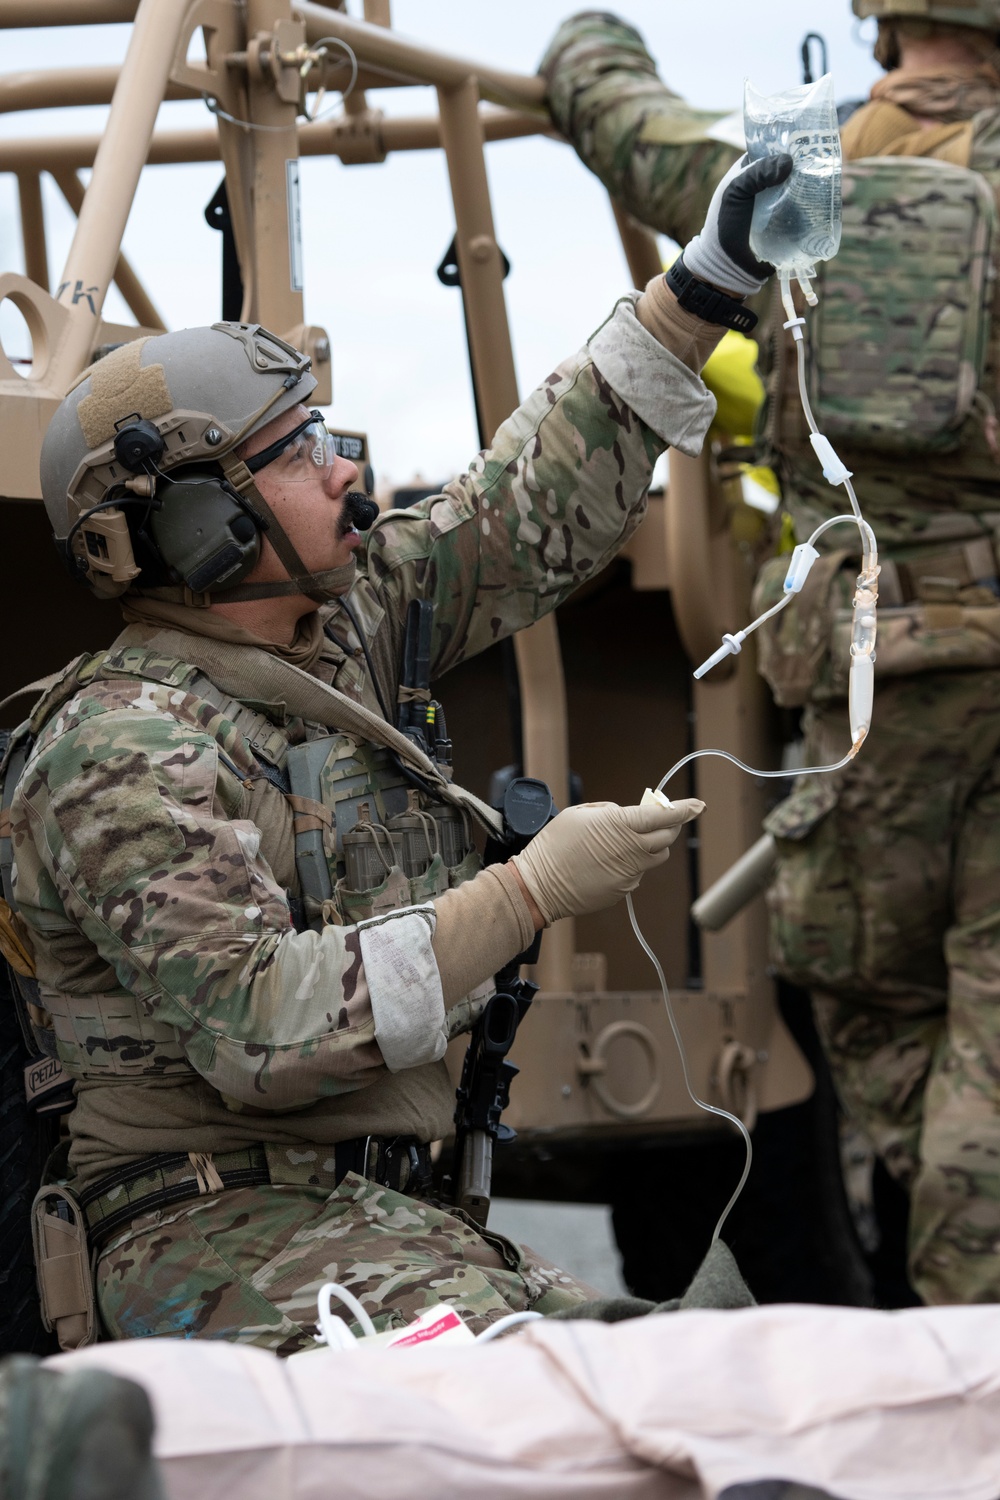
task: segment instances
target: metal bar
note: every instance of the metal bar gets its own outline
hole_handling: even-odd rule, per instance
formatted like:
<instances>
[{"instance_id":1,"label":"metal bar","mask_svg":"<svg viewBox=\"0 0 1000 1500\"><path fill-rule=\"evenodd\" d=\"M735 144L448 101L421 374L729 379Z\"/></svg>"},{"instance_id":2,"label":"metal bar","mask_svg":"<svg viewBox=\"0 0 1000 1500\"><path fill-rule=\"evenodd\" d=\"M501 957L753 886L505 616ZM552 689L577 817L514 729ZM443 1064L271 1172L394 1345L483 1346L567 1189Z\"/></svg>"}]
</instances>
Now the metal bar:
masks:
<instances>
[{"instance_id":1,"label":"metal bar","mask_svg":"<svg viewBox=\"0 0 1000 1500\"><path fill-rule=\"evenodd\" d=\"M124 254L119 254L113 278L129 308L141 327L165 331L165 324ZM84 186L74 171L54 170L52 175L72 211L79 217L82 210L86 195Z\"/></svg>"},{"instance_id":2,"label":"metal bar","mask_svg":"<svg viewBox=\"0 0 1000 1500\"><path fill-rule=\"evenodd\" d=\"M388 28L391 28L391 0L364 0L364 19L367 23Z\"/></svg>"},{"instance_id":3,"label":"metal bar","mask_svg":"<svg viewBox=\"0 0 1000 1500\"><path fill-rule=\"evenodd\" d=\"M39 173L27 171L17 175L23 250L26 276L45 290L49 290L47 253L45 223Z\"/></svg>"},{"instance_id":4,"label":"metal bar","mask_svg":"<svg viewBox=\"0 0 1000 1500\"><path fill-rule=\"evenodd\" d=\"M78 169L93 165L102 136L94 133L87 135L36 137L18 140L0 138L0 171L35 171L52 169ZM148 165L214 161L220 160L218 133L214 127L157 132L152 138L146 160ZM432 149L441 146L440 122L434 116L381 118L377 127L377 142L384 152ZM493 108L480 111L480 122L486 141L496 141L540 134L561 139L540 117L517 110ZM342 130L356 140L356 120L346 124L340 116L332 120L298 126L299 156L337 155L338 134Z\"/></svg>"},{"instance_id":5,"label":"metal bar","mask_svg":"<svg viewBox=\"0 0 1000 1500\"><path fill-rule=\"evenodd\" d=\"M187 7L185 0L141 0L89 184L56 298L76 313L56 354L58 365L52 375L68 384L85 365L98 332L101 309L115 270L119 249L184 24Z\"/></svg>"},{"instance_id":6,"label":"metal bar","mask_svg":"<svg viewBox=\"0 0 1000 1500\"><path fill-rule=\"evenodd\" d=\"M353 19L306 0L294 0L293 12L305 20L310 42L325 36L334 36L350 45L359 62L393 80L432 85L441 88L458 87L472 75L477 78L481 95L497 102L542 110L547 86L544 79L533 75L520 75L451 56L406 40L394 32Z\"/></svg>"},{"instance_id":7,"label":"metal bar","mask_svg":"<svg viewBox=\"0 0 1000 1500\"><path fill-rule=\"evenodd\" d=\"M500 251L495 238L475 80L467 77L460 86L438 90L441 141L446 155L456 219L456 247L464 297L472 363L487 442L518 404L517 382L504 297ZM555 617L550 614L514 637L522 697L524 773L547 781L560 808L568 806L568 735L565 685ZM538 968L541 987L550 992L572 990L573 923L558 922L546 936Z\"/></svg>"},{"instance_id":8,"label":"metal bar","mask_svg":"<svg viewBox=\"0 0 1000 1500\"><path fill-rule=\"evenodd\" d=\"M121 69L118 65L80 68L40 69L0 75L0 113L59 107L110 104ZM199 98L199 93L189 86L170 81L163 96L168 100Z\"/></svg>"},{"instance_id":9,"label":"metal bar","mask_svg":"<svg viewBox=\"0 0 1000 1500\"><path fill-rule=\"evenodd\" d=\"M655 276L662 273L663 266L655 234L632 217L615 198L611 196L611 204L634 287L642 289Z\"/></svg>"},{"instance_id":10,"label":"metal bar","mask_svg":"<svg viewBox=\"0 0 1000 1500\"><path fill-rule=\"evenodd\" d=\"M131 22L136 14L138 0L0 0L0 29L34 28Z\"/></svg>"},{"instance_id":11,"label":"metal bar","mask_svg":"<svg viewBox=\"0 0 1000 1500\"><path fill-rule=\"evenodd\" d=\"M505 304L499 247L496 242L479 118L476 80L467 77L459 87L438 90L441 139L446 155L457 227L457 255L466 303L473 365L488 438L518 404L517 384Z\"/></svg>"},{"instance_id":12,"label":"metal bar","mask_svg":"<svg viewBox=\"0 0 1000 1500\"><path fill-rule=\"evenodd\" d=\"M711 461L707 448L692 458L673 448L669 456L669 478L666 495L666 541L672 585L671 602L679 634L686 653L694 665L702 662L718 648L724 630L734 629L733 622L719 612L720 585L714 567L711 527ZM720 682L732 674L737 658L731 656L713 670L713 682Z\"/></svg>"},{"instance_id":13,"label":"metal bar","mask_svg":"<svg viewBox=\"0 0 1000 1500\"><path fill-rule=\"evenodd\" d=\"M252 263L248 265L241 252L245 296L242 316L245 321L258 322L285 334L303 323L302 267L292 262L292 211L296 206L289 203L291 164L297 160L296 104L285 101L273 78L249 68L247 77L249 118L257 128L247 135L250 157L249 181L251 210ZM247 39L272 29L290 16L287 0L247 0Z\"/></svg>"}]
</instances>

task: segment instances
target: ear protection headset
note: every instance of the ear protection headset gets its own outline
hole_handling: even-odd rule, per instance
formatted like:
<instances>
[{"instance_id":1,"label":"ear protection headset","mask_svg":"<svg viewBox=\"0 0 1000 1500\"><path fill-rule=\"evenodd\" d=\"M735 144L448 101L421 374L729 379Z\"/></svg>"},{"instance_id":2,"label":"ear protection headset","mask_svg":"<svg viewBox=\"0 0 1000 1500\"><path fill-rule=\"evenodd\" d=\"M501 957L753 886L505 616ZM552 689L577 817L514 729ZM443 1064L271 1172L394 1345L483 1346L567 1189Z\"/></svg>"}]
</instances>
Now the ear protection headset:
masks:
<instances>
[{"instance_id":1,"label":"ear protection headset","mask_svg":"<svg viewBox=\"0 0 1000 1500\"><path fill-rule=\"evenodd\" d=\"M242 494L225 474L222 462L186 466L168 475L156 467L165 450L164 439L152 421L127 417L116 432L113 449L120 464L135 475L145 474L151 490L141 511L135 503L128 505L129 528L150 587L183 582L193 593L230 593L247 577L259 560L262 534L279 526L251 482L250 495ZM368 530L379 513L377 503L362 493L350 492L345 499L352 522L360 531ZM141 498L142 479L126 483ZM308 576L302 566L288 569L292 575ZM275 585L268 592L291 591L287 586ZM286 550L273 538L280 556Z\"/></svg>"}]
</instances>

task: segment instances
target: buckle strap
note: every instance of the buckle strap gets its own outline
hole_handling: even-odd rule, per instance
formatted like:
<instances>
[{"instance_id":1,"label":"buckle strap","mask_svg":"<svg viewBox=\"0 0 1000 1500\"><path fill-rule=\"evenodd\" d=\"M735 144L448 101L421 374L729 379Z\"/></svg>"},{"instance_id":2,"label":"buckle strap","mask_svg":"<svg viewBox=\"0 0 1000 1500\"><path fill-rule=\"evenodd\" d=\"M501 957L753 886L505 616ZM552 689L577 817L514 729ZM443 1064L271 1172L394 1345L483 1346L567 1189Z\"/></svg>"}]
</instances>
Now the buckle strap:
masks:
<instances>
[{"instance_id":1,"label":"buckle strap","mask_svg":"<svg viewBox=\"0 0 1000 1500\"><path fill-rule=\"evenodd\" d=\"M879 600L887 606L896 607L920 600L929 592L933 594L978 585L997 593L997 561L991 540L985 536L949 545L932 543L903 561L887 556L880 558Z\"/></svg>"},{"instance_id":2,"label":"buckle strap","mask_svg":"<svg viewBox=\"0 0 1000 1500\"><path fill-rule=\"evenodd\" d=\"M81 1192L79 1198L92 1243L98 1244L140 1215L218 1190L210 1185L209 1175L204 1170L205 1154L166 1153L141 1160L99 1179ZM240 1150L208 1157L223 1189L262 1185L271 1182L264 1146L254 1145Z\"/></svg>"}]
</instances>

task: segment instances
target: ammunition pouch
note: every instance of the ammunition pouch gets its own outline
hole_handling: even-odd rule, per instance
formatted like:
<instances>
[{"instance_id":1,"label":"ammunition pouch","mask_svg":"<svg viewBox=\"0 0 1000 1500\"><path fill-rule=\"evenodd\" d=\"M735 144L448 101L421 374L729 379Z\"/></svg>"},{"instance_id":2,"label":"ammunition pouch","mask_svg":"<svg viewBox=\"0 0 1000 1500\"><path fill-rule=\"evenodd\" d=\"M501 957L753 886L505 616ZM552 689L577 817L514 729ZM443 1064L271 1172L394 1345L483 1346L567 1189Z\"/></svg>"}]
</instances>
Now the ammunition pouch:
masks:
<instances>
[{"instance_id":1,"label":"ammunition pouch","mask_svg":"<svg viewBox=\"0 0 1000 1500\"><path fill-rule=\"evenodd\" d=\"M47 1331L55 1331L61 1350L74 1350L97 1341L96 1299L84 1217L75 1195L61 1184L42 1186L33 1200L31 1211L32 1236L42 1321Z\"/></svg>"}]
</instances>

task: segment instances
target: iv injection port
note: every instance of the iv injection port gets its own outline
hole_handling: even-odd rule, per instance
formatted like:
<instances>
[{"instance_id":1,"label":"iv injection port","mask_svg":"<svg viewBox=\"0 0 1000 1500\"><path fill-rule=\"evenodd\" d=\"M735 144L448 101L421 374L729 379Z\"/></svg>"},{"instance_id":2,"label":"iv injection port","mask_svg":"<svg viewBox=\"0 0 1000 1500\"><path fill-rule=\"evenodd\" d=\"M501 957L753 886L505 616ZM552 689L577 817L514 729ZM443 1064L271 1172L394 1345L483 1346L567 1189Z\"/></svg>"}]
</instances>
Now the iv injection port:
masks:
<instances>
[{"instance_id":1,"label":"iv injection port","mask_svg":"<svg viewBox=\"0 0 1000 1500\"><path fill-rule=\"evenodd\" d=\"M783 586L786 593L798 593L802 589L811 568L819 556L818 550L806 541L797 545L792 552Z\"/></svg>"}]
</instances>

